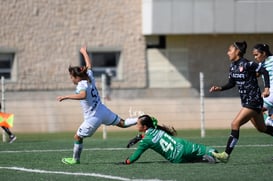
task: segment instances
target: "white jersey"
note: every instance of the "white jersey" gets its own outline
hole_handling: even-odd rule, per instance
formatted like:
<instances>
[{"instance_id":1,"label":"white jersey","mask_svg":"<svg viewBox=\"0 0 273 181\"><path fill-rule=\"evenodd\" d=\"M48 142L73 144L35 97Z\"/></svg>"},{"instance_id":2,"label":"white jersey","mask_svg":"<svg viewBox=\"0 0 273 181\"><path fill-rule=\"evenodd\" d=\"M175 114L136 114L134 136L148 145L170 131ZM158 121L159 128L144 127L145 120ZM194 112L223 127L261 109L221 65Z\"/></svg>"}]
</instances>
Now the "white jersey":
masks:
<instances>
[{"instance_id":1,"label":"white jersey","mask_svg":"<svg viewBox=\"0 0 273 181\"><path fill-rule=\"evenodd\" d=\"M93 77L93 73L90 69L86 71L91 81L91 84L88 80L83 80L79 82L76 88L76 92L77 94L81 92L82 91L86 91L86 97L85 99L80 101L83 109L84 121L80 126L77 131L77 135L83 138L83 137L87 137L92 135L101 124L110 125L117 125L120 121L120 117L116 114L114 113L103 104L101 102L99 94L95 85L95 78Z\"/></svg>"},{"instance_id":2,"label":"white jersey","mask_svg":"<svg viewBox=\"0 0 273 181\"><path fill-rule=\"evenodd\" d=\"M86 98L80 101L83 111L84 116L84 120L88 120L88 118L94 114L99 104L101 104L101 102L99 94L95 85L95 78L93 77L93 73L89 68L87 71L88 76L91 81L91 84L89 81L85 80L80 81L77 86L76 89L76 94L78 94L82 91L86 91Z\"/></svg>"}]
</instances>

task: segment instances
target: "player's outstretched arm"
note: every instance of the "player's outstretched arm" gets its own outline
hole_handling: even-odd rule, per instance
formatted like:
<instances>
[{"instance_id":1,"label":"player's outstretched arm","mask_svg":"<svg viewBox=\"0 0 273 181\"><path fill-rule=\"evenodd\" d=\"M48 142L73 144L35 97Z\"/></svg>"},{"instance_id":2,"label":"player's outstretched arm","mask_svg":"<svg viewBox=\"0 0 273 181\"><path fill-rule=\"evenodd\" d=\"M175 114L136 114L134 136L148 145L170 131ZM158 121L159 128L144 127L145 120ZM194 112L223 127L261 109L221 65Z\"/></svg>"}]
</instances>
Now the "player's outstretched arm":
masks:
<instances>
[{"instance_id":1,"label":"player's outstretched arm","mask_svg":"<svg viewBox=\"0 0 273 181\"><path fill-rule=\"evenodd\" d=\"M142 134L138 134L137 136L130 140L129 141L126 147L129 148L137 143L141 140L142 140L143 136Z\"/></svg>"},{"instance_id":2,"label":"player's outstretched arm","mask_svg":"<svg viewBox=\"0 0 273 181\"><path fill-rule=\"evenodd\" d=\"M80 51L84 58L85 62L87 68L90 69L92 68L92 63L91 59L88 54L87 51L86 45L85 45L81 47Z\"/></svg>"},{"instance_id":3,"label":"player's outstretched arm","mask_svg":"<svg viewBox=\"0 0 273 181\"><path fill-rule=\"evenodd\" d=\"M59 96L58 95L57 100L61 102L61 101L70 99L73 100L82 100L86 98L86 92L84 91L82 91L78 94L74 94L62 96Z\"/></svg>"}]
</instances>

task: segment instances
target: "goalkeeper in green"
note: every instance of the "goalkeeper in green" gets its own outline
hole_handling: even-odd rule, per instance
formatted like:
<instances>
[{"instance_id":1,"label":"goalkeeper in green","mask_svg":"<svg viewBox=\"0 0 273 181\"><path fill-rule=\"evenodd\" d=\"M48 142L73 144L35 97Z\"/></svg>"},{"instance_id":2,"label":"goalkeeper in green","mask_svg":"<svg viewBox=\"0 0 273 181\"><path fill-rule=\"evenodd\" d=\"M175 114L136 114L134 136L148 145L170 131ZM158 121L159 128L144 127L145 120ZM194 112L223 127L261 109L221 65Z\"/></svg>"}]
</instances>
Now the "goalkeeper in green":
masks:
<instances>
[{"instance_id":1,"label":"goalkeeper in green","mask_svg":"<svg viewBox=\"0 0 273 181\"><path fill-rule=\"evenodd\" d=\"M144 134L140 136L139 135L130 141L127 147L129 147L135 144L140 140L137 150L128 158L123 162L120 163L125 164L130 164L134 162L139 159L143 152L150 148L155 151L161 155L166 159L172 163L202 162L215 163L218 161L213 157L212 152L218 152L216 149L200 144L193 143L187 140L175 137L176 131L173 127L169 128L170 127L162 126L158 125L156 119L147 115L143 115L138 118L137 124L137 128L139 132L143 132Z\"/></svg>"}]
</instances>

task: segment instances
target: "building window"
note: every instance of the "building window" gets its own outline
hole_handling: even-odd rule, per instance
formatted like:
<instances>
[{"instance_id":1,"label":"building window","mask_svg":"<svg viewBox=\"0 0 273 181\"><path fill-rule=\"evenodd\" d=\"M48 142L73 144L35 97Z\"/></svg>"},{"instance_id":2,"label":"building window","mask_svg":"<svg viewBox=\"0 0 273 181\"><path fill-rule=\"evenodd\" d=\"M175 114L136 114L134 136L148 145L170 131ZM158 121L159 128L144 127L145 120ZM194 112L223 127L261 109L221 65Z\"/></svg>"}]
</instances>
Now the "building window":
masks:
<instances>
[{"instance_id":1,"label":"building window","mask_svg":"<svg viewBox=\"0 0 273 181\"><path fill-rule=\"evenodd\" d=\"M14 65L14 61L15 53L1 53L0 51L0 77L2 77L2 76L6 79L11 80L12 78L12 72Z\"/></svg>"},{"instance_id":2,"label":"building window","mask_svg":"<svg viewBox=\"0 0 273 181\"><path fill-rule=\"evenodd\" d=\"M92 69L94 76L99 78L103 74L105 74L107 70L111 70L111 73L113 78L117 77L118 71L118 66L120 62L121 55L121 51L119 50L90 50L92 51L87 50L89 56L91 57L92 61ZM84 66L85 64L83 56L81 54L80 58L81 66Z\"/></svg>"},{"instance_id":3,"label":"building window","mask_svg":"<svg viewBox=\"0 0 273 181\"><path fill-rule=\"evenodd\" d=\"M166 36L147 36L146 39L146 46L148 49L151 48L165 49L166 47Z\"/></svg>"}]
</instances>

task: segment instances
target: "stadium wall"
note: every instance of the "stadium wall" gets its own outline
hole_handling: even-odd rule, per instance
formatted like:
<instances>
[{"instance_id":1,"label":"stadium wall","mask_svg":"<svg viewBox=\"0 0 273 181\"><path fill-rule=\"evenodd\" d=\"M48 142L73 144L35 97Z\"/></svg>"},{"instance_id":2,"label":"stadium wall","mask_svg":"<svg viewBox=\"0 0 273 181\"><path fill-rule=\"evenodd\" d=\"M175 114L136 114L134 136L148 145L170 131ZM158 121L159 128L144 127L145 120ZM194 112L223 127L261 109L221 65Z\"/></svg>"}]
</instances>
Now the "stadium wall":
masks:
<instances>
[{"instance_id":1,"label":"stadium wall","mask_svg":"<svg viewBox=\"0 0 273 181\"><path fill-rule=\"evenodd\" d=\"M31 92L28 91L24 92L19 92L15 93L11 92L6 92L6 113L14 113L14 127L10 129L15 133L40 132L52 132L75 131L82 122L83 120L83 116L79 101L68 100L63 102L58 102L56 99L57 95L70 94L74 91L41 91ZM187 96L182 95L174 95L170 97L166 95L148 96L152 93L146 93L146 96L132 97L129 95L135 91L120 90L115 91L114 95L122 94L124 97L113 96L111 101L106 101L105 104L113 111L123 118L132 117L136 117L142 113L149 114L158 118L160 124L172 126L179 130L184 129L200 129L200 102L198 94L195 92L191 92L192 96L188 96L191 93L187 93ZM240 99L236 97L237 98L205 98L205 129L228 129L232 120L236 115L240 108ZM136 130L135 126L126 129L122 129L114 126L108 126L107 131L117 131ZM243 127L253 127L249 122L248 124Z\"/></svg>"}]
</instances>

